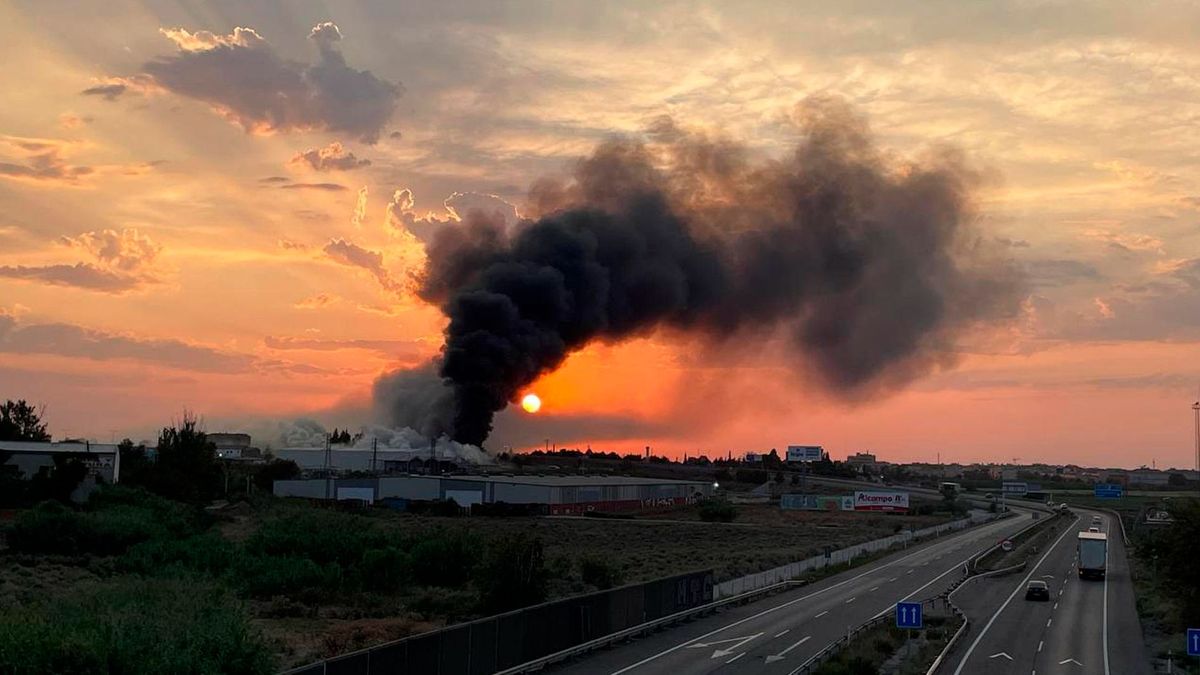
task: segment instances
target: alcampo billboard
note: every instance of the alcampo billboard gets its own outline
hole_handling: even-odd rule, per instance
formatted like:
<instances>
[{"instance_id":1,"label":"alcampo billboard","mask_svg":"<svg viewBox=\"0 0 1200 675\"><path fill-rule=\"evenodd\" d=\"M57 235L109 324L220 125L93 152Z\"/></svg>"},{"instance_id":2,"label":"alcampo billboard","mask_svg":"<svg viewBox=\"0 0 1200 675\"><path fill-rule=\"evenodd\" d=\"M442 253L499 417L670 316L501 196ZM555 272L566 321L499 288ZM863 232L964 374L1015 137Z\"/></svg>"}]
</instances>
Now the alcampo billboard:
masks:
<instances>
[{"instance_id":1,"label":"alcampo billboard","mask_svg":"<svg viewBox=\"0 0 1200 675\"><path fill-rule=\"evenodd\" d=\"M854 510L859 511L907 511L909 507L909 493L902 492L855 491L854 496Z\"/></svg>"}]
</instances>

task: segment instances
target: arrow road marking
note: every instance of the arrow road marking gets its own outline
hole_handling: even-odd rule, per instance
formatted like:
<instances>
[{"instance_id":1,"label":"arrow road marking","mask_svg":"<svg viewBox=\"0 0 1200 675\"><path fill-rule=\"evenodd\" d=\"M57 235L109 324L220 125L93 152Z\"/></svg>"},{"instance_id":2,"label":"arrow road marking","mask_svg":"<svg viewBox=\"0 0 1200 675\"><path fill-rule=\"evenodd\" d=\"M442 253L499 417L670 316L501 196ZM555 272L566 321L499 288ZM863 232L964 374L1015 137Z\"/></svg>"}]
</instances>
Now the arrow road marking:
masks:
<instances>
[{"instance_id":1,"label":"arrow road marking","mask_svg":"<svg viewBox=\"0 0 1200 675\"><path fill-rule=\"evenodd\" d=\"M716 645L727 643L736 643L729 647L715 650L710 658L718 658L728 656L738 650L742 645L759 637L764 633L761 632L756 634L744 637L740 637L702 643L692 643L685 648L707 648Z\"/></svg>"},{"instance_id":2,"label":"arrow road marking","mask_svg":"<svg viewBox=\"0 0 1200 675\"><path fill-rule=\"evenodd\" d=\"M1000 652L992 655L987 658L994 659L1000 657L1002 657L1010 661L1013 660L1011 656L1004 652Z\"/></svg>"},{"instance_id":3,"label":"arrow road marking","mask_svg":"<svg viewBox=\"0 0 1200 675\"><path fill-rule=\"evenodd\" d=\"M775 655L768 655L766 658L766 663L772 663L783 659L785 655L810 639L811 639L811 636L805 636L805 637Z\"/></svg>"},{"instance_id":4,"label":"arrow road marking","mask_svg":"<svg viewBox=\"0 0 1200 675\"><path fill-rule=\"evenodd\" d=\"M1082 663L1072 658L1070 659L1066 659L1059 662L1059 665L1063 665L1065 664L1072 663L1078 666L1082 667L1083 665Z\"/></svg>"}]
</instances>

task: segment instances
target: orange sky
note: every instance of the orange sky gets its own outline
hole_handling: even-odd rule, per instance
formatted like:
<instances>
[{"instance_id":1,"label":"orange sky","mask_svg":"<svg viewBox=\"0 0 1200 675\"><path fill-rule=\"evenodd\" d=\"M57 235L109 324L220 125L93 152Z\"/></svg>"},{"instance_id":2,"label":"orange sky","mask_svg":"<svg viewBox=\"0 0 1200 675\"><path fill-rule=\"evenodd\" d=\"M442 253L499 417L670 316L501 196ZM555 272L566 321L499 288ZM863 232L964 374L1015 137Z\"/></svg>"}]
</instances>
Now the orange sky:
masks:
<instances>
[{"instance_id":1,"label":"orange sky","mask_svg":"<svg viewBox=\"0 0 1200 675\"><path fill-rule=\"evenodd\" d=\"M1200 106L1200 50L1192 32L1200 10L1126 4L928 3L904 10L887 3L760 3L736 8L720 2L499 4L262 2L248 3L134 0L81 9L53 3L11 3L0 7L5 105L0 108L0 396L42 402L54 436L143 437L189 408L215 426L271 429L278 421L310 416L328 425L369 422L369 386L380 373L436 355L444 319L410 294L424 249L409 232L456 226L458 212L477 205L519 214L532 181L566 173L574 161L610 135L637 134L661 115L738 139L764 158L777 157L794 143L787 111L810 93L842 95L867 117L883 148L907 156L944 143L963 149L985 177L977 195L980 230L1004 245L1031 280L1024 313L1013 325L963 344L955 365L887 396L850 404L831 399L770 355L747 362L705 358L703 349L668 336L589 348L534 386L545 404L539 416L503 412L493 446L556 443L626 451L737 453L795 444L824 444L836 456L867 449L891 460L1042 460L1118 466L1194 466L1191 405L1200 379L1200 151L1193 123ZM284 93L263 99L252 77L275 78Z\"/></svg>"}]
</instances>

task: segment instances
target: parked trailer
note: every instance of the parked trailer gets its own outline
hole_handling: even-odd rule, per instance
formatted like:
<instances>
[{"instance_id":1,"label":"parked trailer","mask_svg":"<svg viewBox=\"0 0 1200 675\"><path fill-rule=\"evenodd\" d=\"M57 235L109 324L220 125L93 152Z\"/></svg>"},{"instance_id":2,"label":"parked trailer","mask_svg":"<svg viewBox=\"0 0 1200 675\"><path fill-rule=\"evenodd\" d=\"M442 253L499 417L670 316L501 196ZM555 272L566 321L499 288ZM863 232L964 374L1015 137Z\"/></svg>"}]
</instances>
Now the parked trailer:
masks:
<instances>
[{"instance_id":1,"label":"parked trailer","mask_svg":"<svg viewBox=\"0 0 1200 675\"><path fill-rule=\"evenodd\" d=\"M1106 572L1107 544L1107 534L1100 532L1079 532L1078 537L1078 574L1081 579L1088 578L1104 579Z\"/></svg>"}]
</instances>

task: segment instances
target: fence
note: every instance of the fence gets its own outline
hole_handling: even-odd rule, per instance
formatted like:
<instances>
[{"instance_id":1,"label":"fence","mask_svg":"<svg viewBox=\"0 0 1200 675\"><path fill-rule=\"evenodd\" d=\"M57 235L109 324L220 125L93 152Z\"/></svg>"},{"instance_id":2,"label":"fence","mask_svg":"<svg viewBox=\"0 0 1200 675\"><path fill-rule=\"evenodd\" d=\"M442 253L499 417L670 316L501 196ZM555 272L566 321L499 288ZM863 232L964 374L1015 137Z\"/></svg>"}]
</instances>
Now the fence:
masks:
<instances>
[{"instance_id":1,"label":"fence","mask_svg":"<svg viewBox=\"0 0 1200 675\"><path fill-rule=\"evenodd\" d=\"M892 547L957 530L994 519L996 515L972 513L971 517L915 531L906 531L886 537L832 551L828 556L820 555L764 571L723 582L713 588L714 599L736 595L796 578L806 572L849 562L859 556L886 550Z\"/></svg>"},{"instance_id":2,"label":"fence","mask_svg":"<svg viewBox=\"0 0 1200 675\"><path fill-rule=\"evenodd\" d=\"M606 635L713 601L713 571L702 571L647 582L547 603L379 645L288 671L285 675L447 675L454 674L485 675L530 661Z\"/></svg>"}]
</instances>

